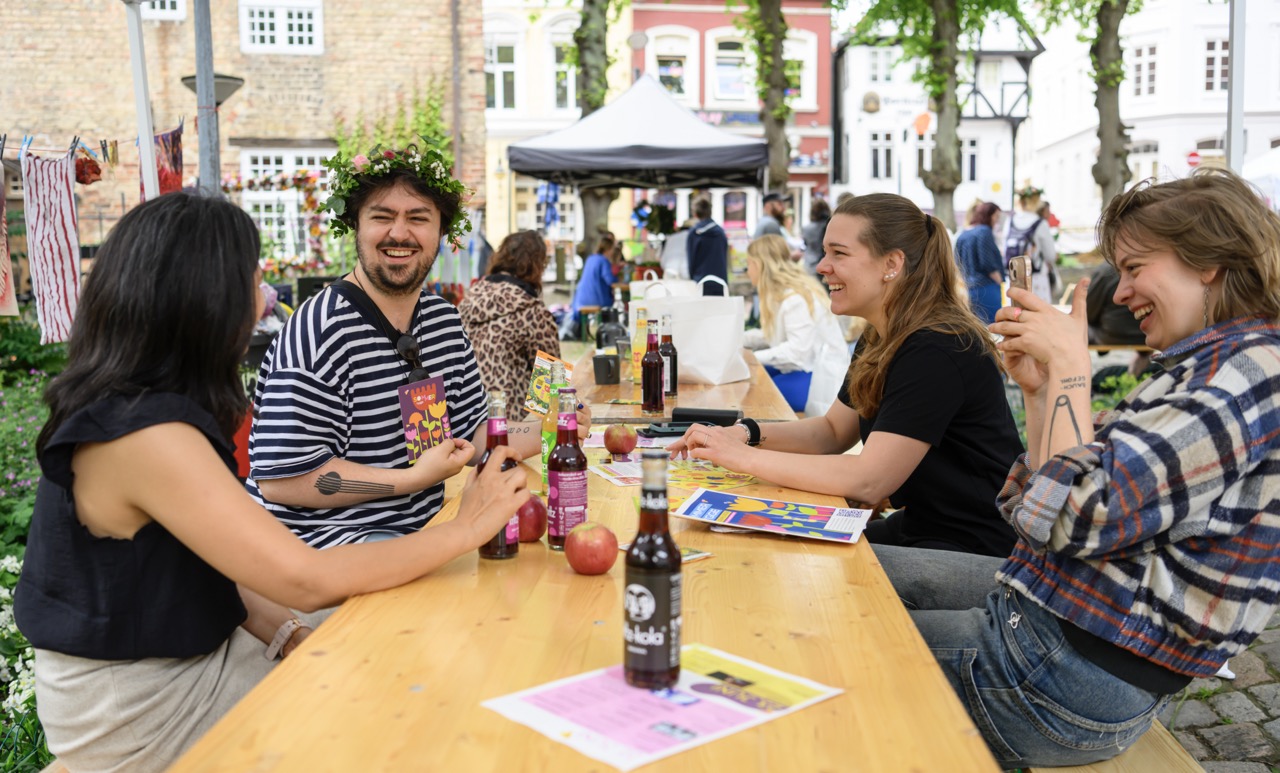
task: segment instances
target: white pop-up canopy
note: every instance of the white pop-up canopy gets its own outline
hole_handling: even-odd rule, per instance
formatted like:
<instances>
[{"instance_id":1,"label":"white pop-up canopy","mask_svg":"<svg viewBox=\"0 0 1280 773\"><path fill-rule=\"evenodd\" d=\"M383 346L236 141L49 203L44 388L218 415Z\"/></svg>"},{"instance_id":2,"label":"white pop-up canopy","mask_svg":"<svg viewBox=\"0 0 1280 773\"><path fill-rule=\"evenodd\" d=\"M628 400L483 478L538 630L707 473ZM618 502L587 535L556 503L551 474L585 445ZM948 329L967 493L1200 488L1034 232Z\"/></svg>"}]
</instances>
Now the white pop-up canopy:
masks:
<instances>
[{"instance_id":1,"label":"white pop-up canopy","mask_svg":"<svg viewBox=\"0 0 1280 773\"><path fill-rule=\"evenodd\" d=\"M765 140L735 135L704 123L687 108L676 102L653 76L644 75L622 94L607 105L567 128L508 146L509 166L513 171L579 188L618 188L759 187L768 160Z\"/></svg>"}]
</instances>

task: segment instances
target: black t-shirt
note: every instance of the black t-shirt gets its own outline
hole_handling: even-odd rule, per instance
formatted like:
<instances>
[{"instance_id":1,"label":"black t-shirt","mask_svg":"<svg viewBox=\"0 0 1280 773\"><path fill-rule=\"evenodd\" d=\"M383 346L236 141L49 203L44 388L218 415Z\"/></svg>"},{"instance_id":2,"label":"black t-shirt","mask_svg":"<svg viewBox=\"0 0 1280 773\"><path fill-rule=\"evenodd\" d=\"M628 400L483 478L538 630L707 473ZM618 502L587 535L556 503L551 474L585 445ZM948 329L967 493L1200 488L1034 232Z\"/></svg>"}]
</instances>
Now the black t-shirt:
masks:
<instances>
[{"instance_id":1,"label":"black t-shirt","mask_svg":"<svg viewBox=\"0 0 1280 773\"><path fill-rule=\"evenodd\" d=\"M1004 384L997 365L979 345L957 335L924 330L911 334L895 354L886 376L883 399L874 418L860 417L860 435L863 442L876 430L924 441L931 446L915 470L889 499L895 507L903 508L903 532L907 543L927 539L952 543L970 552L1001 557L1007 556L1015 543L1014 531L1000 516L995 500L1017 456L1024 452L1004 392ZM839 391L841 401L848 405L848 381ZM854 351L855 360L863 350L861 343Z\"/></svg>"}]
</instances>

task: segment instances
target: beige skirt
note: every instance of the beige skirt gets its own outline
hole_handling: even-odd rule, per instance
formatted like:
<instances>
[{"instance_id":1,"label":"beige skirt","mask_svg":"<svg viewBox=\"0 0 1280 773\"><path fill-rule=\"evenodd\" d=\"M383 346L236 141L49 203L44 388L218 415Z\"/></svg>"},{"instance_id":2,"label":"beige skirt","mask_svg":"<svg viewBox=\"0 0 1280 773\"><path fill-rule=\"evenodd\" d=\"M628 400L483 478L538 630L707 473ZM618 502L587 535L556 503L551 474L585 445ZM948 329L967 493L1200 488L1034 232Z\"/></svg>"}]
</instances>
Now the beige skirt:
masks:
<instances>
[{"instance_id":1,"label":"beige skirt","mask_svg":"<svg viewBox=\"0 0 1280 773\"><path fill-rule=\"evenodd\" d=\"M210 655L181 659L154 658L132 661L107 661L82 658L45 650L36 650L34 673L38 715L45 730L49 748L70 771L77 773L116 771L134 773L162 771L173 763L272 669L274 663L264 658L265 645L239 626L228 640Z\"/></svg>"}]
</instances>

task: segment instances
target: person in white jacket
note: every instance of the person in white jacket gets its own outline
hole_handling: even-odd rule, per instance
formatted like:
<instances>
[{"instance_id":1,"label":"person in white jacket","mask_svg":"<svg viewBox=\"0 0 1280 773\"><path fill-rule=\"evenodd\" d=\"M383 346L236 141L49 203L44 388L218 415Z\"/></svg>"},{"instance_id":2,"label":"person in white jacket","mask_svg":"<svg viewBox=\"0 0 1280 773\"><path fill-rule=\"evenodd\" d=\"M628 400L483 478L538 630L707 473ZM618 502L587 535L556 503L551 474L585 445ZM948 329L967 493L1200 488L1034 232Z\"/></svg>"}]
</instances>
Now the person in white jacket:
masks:
<instances>
[{"instance_id":1,"label":"person in white jacket","mask_svg":"<svg viewBox=\"0 0 1280 773\"><path fill-rule=\"evenodd\" d=\"M823 415L832 404L849 364L849 351L837 319L830 310L830 301L821 284L798 263L791 259L791 248L782 236L767 235L752 241L747 250L748 275L759 295L761 328L746 332L745 345L756 350L756 357L767 370L793 410L803 411L808 415Z\"/></svg>"}]
</instances>

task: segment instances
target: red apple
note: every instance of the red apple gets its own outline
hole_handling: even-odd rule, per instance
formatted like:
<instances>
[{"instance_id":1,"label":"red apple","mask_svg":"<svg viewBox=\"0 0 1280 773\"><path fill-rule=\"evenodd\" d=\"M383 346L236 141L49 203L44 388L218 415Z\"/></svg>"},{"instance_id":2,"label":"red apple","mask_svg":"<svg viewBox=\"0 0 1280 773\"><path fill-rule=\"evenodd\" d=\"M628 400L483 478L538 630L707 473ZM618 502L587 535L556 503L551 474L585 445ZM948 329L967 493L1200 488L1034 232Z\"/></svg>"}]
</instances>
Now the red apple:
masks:
<instances>
[{"instance_id":1,"label":"red apple","mask_svg":"<svg viewBox=\"0 0 1280 773\"><path fill-rule=\"evenodd\" d=\"M607 572L614 564L619 553L618 542L612 531L600 523L588 521L579 524L572 529L566 537L565 552L568 562L575 572L586 575L598 575Z\"/></svg>"},{"instance_id":2,"label":"red apple","mask_svg":"<svg viewBox=\"0 0 1280 773\"><path fill-rule=\"evenodd\" d=\"M535 542L540 540L547 528L547 510L542 500L536 495L532 495L519 509L517 513L519 520L519 542Z\"/></svg>"},{"instance_id":3,"label":"red apple","mask_svg":"<svg viewBox=\"0 0 1280 773\"><path fill-rule=\"evenodd\" d=\"M634 450L638 442L638 436L634 429L628 425L622 424L614 424L608 426L604 434L604 445L611 454L627 454Z\"/></svg>"}]
</instances>

